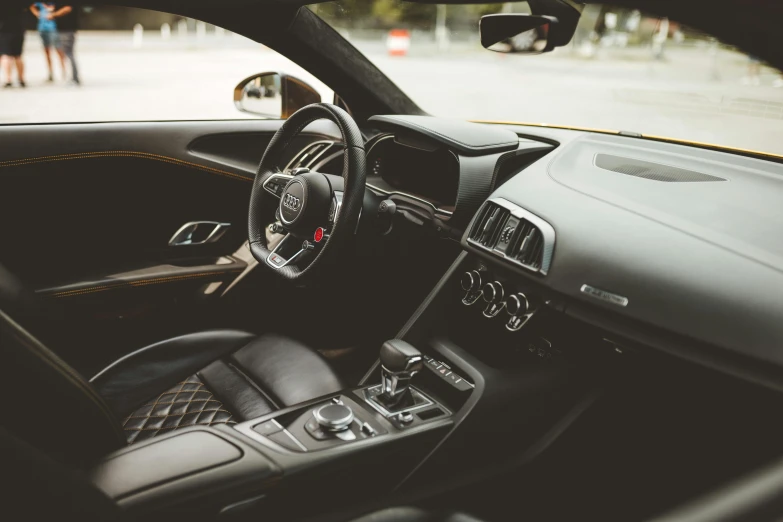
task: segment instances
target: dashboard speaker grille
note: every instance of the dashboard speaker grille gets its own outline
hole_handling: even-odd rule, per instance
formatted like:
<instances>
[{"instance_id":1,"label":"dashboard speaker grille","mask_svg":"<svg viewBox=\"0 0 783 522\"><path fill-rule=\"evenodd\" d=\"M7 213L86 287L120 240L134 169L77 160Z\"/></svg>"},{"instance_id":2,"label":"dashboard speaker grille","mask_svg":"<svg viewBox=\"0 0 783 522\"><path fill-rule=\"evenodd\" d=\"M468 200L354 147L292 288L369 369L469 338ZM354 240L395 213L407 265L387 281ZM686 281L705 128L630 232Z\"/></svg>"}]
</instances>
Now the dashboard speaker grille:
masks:
<instances>
[{"instance_id":1,"label":"dashboard speaker grille","mask_svg":"<svg viewBox=\"0 0 783 522\"><path fill-rule=\"evenodd\" d=\"M682 183L727 181L726 179L694 171L671 166L654 163L636 159L606 154L596 154L595 159L595 165L600 168L614 172L650 180L662 182L677 182Z\"/></svg>"}]
</instances>

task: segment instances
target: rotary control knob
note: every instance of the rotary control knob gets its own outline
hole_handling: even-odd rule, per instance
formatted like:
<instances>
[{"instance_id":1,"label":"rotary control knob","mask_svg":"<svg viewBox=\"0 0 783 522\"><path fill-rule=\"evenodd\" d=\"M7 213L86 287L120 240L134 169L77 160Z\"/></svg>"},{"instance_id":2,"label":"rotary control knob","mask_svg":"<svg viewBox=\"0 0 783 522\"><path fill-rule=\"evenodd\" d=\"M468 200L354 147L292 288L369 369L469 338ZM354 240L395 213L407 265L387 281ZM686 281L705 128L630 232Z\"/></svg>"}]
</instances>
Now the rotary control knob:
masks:
<instances>
[{"instance_id":1,"label":"rotary control knob","mask_svg":"<svg viewBox=\"0 0 783 522\"><path fill-rule=\"evenodd\" d=\"M478 291L481 287L481 274L477 270L473 270L464 273L461 278L460 282L462 289L467 292L471 292Z\"/></svg>"},{"instance_id":2,"label":"rotary control knob","mask_svg":"<svg viewBox=\"0 0 783 522\"><path fill-rule=\"evenodd\" d=\"M350 427L354 419L354 413L349 407L342 404L327 404L313 411L313 415L317 422L325 431L336 432L344 431Z\"/></svg>"},{"instance_id":3,"label":"rotary control knob","mask_svg":"<svg viewBox=\"0 0 783 522\"><path fill-rule=\"evenodd\" d=\"M506 308L509 315L514 316L523 315L529 311L529 303L524 293L519 292L511 295L506 302Z\"/></svg>"},{"instance_id":4,"label":"rotary control knob","mask_svg":"<svg viewBox=\"0 0 783 522\"><path fill-rule=\"evenodd\" d=\"M482 294L484 301L490 304L496 304L503 301L504 295L504 289L501 283L497 281L490 283L488 283L483 287Z\"/></svg>"}]
</instances>

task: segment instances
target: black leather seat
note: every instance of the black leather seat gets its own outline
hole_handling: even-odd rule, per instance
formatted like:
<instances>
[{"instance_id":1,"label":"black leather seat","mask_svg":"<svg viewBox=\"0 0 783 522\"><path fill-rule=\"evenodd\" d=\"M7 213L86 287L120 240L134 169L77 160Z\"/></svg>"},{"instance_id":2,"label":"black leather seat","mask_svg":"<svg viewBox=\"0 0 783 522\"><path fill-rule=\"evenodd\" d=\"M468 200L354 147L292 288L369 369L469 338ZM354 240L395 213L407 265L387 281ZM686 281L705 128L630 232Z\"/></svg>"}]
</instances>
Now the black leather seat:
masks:
<instances>
[{"instance_id":1,"label":"black leather seat","mask_svg":"<svg viewBox=\"0 0 783 522\"><path fill-rule=\"evenodd\" d=\"M351 521L352 522L481 522L480 520L469 515L463 513L447 511L446 512L425 510L415 507L401 507L388 508L364 515Z\"/></svg>"},{"instance_id":2,"label":"black leather seat","mask_svg":"<svg viewBox=\"0 0 783 522\"><path fill-rule=\"evenodd\" d=\"M130 443L183 427L197 425L231 424L258 417L272 411L340 390L343 386L326 361L315 351L291 339L276 335L257 336L241 331L219 330L186 335L151 345L120 359L93 377L90 382L120 420L127 439Z\"/></svg>"},{"instance_id":3,"label":"black leather seat","mask_svg":"<svg viewBox=\"0 0 783 522\"><path fill-rule=\"evenodd\" d=\"M317 352L293 340L277 335L255 336L246 332L226 330L210 331L182 336L151 345L118 360L88 381L5 313L0 306L0 352L3 372L0 378L0 396L3 404L0 426L64 463L84 464L126 444L188 426L238 423L313 398L340 390L344 387L325 359ZM14 310L25 319L24 307Z\"/></svg>"}]
</instances>

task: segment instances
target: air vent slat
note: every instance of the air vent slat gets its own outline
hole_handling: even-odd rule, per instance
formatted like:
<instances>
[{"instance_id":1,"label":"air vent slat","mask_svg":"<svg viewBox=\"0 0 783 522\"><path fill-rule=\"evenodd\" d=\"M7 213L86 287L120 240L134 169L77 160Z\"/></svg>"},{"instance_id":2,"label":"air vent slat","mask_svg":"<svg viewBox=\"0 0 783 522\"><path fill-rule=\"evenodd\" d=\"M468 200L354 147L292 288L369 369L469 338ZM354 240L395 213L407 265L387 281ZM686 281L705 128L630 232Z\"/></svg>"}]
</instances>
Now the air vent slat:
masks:
<instances>
[{"instance_id":1,"label":"air vent slat","mask_svg":"<svg viewBox=\"0 0 783 522\"><path fill-rule=\"evenodd\" d=\"M485 227L488 216L492 210L491 205L487 205L481 209L473 227L470 234L470 239L477 241Z\"/></svg>"},{"instance_id":2,"label":"air vent slat","mask_svg":"<svg viewBox=\"0 0 783 522\"><path fill-rule=\"evenodd\" d=\"M502 199L488 201L477 213L467 238L469 243L478 248L489 251L493 254L532 271L546 275L550 267L554 245L554 229L545 221L524 209Z\"/></svg>"},{"instance_id":3,"label":"air vent slat","mask_svg":"<svg viewBox=\"0 0 783 522\"><path fill-rule=\"evenodd\" d=\"M310 167L314 161L333 145L333 142L327 141L313 143L301 150L289 163L283 171L289 171L296 168L303 167Z\"/></svg>"},{"instance_id":4,"label":"air vent slat","mask_svg":"<svg viewBox=\"0 0 783 522\"><path fill-rule=\"evenodd\" d=\"M511 212L497 205L488 204L481 210L469 237L483 246L491 249L497 242L500 236L503 226L506 222Z\"/></svg>"}]
</instances>

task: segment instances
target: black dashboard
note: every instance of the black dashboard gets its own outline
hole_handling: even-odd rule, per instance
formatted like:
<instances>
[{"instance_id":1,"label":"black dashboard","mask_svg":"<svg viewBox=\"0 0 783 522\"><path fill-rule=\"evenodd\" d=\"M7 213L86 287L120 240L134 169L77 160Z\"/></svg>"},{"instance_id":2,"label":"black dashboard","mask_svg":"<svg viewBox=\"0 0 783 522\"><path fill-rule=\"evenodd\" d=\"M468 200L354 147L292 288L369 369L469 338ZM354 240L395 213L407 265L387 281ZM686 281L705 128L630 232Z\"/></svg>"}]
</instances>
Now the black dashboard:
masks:
<instances>
[{"instance_id":1,"label":"black dashboard","mask_svg":"<svg viewBox=\"0 0 783 522\"><path fill-rule=\"evenodd\" d=\"M708 149L621 136L564 130L477 124L450 132L444 120L422 117L394 117L384 120L383 130L391 133L370 143L368 184L411 194L440 206L454 202L454 221L463 249L491 273L496 269L515 274L518 288L533 284L560 313L602 329L606 337L628 345L636 343L735 374L783 368L783 304L779 290L783 285L783 242L777 232L783 225L783 214L778 203L783 190L783 165L770 161ZM516 133L517 142L511 147L495 133L499 128ZM400 144L418 142L419 150Z\"/></svg>"},{"instance_id":2,"label":"black dashboard","mask_svg":"<svg viewBox=\"0 0 783 522\"><path fill-rule=\"evenodd\" d=\"M783 212L778 202L783 192L783 165L771 161L722 151L617 135L508 125L484 125L420 116L375 116L368 123L371 137L367 143L368 187L378 194L421 208L420 217L446 232L440 236L458 240L474 264L514 274L516 287L533 284L561 314L601 329L606 337L628 345L635 343L734 374L783 384L783 304L779 290L783 285L783 243L778 232L783 226ZM332 151L322 157L338 162L339 153Z\"/></svg>"}]
</instances>

